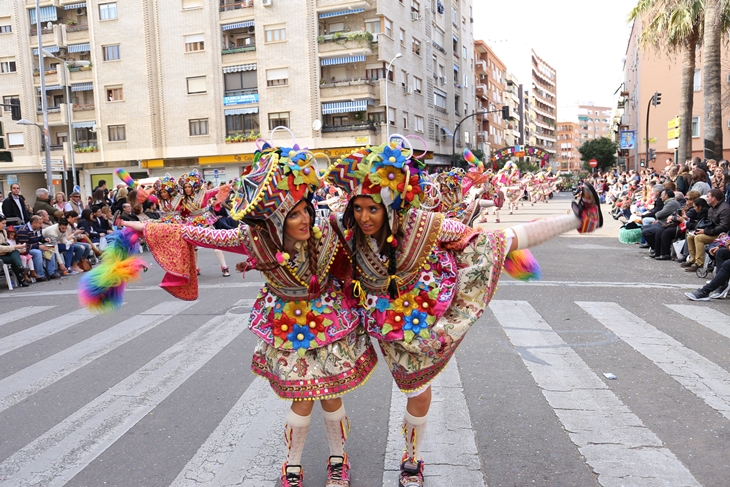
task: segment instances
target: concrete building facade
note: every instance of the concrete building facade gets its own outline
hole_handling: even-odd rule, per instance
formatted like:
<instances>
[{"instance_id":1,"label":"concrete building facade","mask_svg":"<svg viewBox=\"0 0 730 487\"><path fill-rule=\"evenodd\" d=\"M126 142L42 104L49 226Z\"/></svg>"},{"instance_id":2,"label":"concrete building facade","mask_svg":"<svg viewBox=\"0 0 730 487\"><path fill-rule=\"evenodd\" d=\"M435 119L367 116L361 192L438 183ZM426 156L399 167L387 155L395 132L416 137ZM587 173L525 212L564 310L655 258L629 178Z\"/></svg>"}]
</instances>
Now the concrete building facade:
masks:
<instances>
[{"instance_id":1,"label":"concrete building facade","mask_svg":"<svg viewBox=\"0 0 730 487\"><path fill-rule=\"evenodd\" d=\"M572 172L576 173L580 171L582 166L581 157L578 148L583 144L580 124L573 122L559 122L557 133L558 157L558 170L564 172Z\"/></svg>"},{"instance_id":2,"label":"concrete building facade","mask_svg":"<svg viewBox=\"0 0 730 487\"><path fill-rule=\"evenodd\" d=\"M539 57L533 49L531 54L532 72L532 86L530 93L534 100L531 107L535 113L533 121L535 125L535 145L551 154L551 160L557 160L556 132L557 124L557 71Z\"/></svg>"},{"instance_id":3,"label":"concrete building facade","mask_svg":"<svg viewBox=\"0 0 730 487\"><path fill-rule=\"evenodd\" d=\"M505 141L507 125L507 121L502 118L501 108L507 103L505 98L506 78L506 66L486 43L481 40L476 40L474 46L475 57L476 89L477 104L480 111L494 111L486 115L478 117L477 125L478 141L480 145L480 149L484 151L485 157L507 145Z\"/></svg>"},{"instance_id":4,"label":"concrete building facade","mask_svg":"<svg viewBox=\"0 0 730 487\"><path fill-rule=\"evenodd\" d=\"M578 117L581 143L593 139L604 137L613 137L613 109L609 107L600 107L593 104L578 105Z\"/></svg>"},{"instance_id":5,"label":"concrete building facade","mask_svg":"<svg viewBox=\"0 0 730 487\"><path fill-rule=\"evenodd\" d=\"M42 68L45 72L53 168L69 166L72 150L82 188L88 193L99 179L114 180L113 169L124 166L135 177L181 174L196 167L209 180L221 181L235 178L253 159L258 135L269 140L271 128L282 124L293 131L300 146L325 153L332 160L354 148L386 141L386 132L420 136L428 143L427 163L450 164L453 136L457 152L474 142L475 120L466 121L455 135L456 122L475 109L474 66L471 0L458 0L445 5L439 0L310 0L292 3L281 0L166 0L162 1L42 0L40 12L44 50L58 58L44 57ZM4 100L19 98L24 118L42 124L34 0L13 0L0 3L0 93ZM1 111L12 162L0 162L0 185L11 180L25 180L32 188L45 186L39 130L32 126L20 126L11 121L9 111ZM90 67L66 69L62 59L91 61ZM283 130L273 135L278 145L290 146L290 135ZM422 142L412 139L416 152L424 150ZM73 133L75 150L69 145L69 125ZM66 116L67 104L71 104L71 120ZM389 76L385 68L395 58ZM70 100L66 100L65 87L69 86Z\"/></svg>"}]
</instances>

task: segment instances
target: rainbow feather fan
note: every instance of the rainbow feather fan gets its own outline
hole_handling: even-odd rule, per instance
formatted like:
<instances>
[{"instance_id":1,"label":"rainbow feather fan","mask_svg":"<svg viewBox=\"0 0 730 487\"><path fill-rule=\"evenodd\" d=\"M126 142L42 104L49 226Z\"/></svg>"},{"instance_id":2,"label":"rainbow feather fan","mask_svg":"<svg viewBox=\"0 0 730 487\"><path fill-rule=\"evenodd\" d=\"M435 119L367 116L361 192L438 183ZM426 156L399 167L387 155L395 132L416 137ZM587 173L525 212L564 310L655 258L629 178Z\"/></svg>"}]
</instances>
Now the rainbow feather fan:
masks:
<instances>
[{"instance_id":1,"label":"rainbow feather fan","mask_svg":"<svg viewBox=\"0 0 730 487\"><path fill-rule=\"evenodd\" d=\"M505 271L513 278L524 281L537 280L541 280L541 270L538 263L529 250L525 249L511 252L507 255L504 265Z\"/></svg>"},{"instance_id":2,"label":"rainbow feather fan","mask_svg":"<svg viewBox=\"0 0 730 487\"><path fill-rule=\"evenodd\" d=\"M121 168L117 168L114 172L117 176L117 177L123 181L131 188L133 188L136 184L134 180L131 176L125 169Z\"/></svg>"},{"instance_id":3,"label":"rainbow feather fan","mask_svg":"<svg viewBox=\"0 0 730 487\"><path fill-rule=\"evenodd\" d=\"M137 256L139 252L139 234L132 229L126 228L107 236L108 245L103 251L101 264L84 274L78 283L79 299L81 305L95 312L109 312L117 309L122 305L124 289L127 283L138 279L141 271L146 270L145 262Z\"/></svg>"},{"instance_id":4,"label":"rainbow feather fan","mask_svg":"<svg viewBox=\"0 0 730 487\"><path fill-rule=\"evenodd\" d=\"M465 149L463 154L464 160L471 164L479 169L483 169L483 165L481 161L467 148L468 149Z\"/></svg>"}]
</instances>

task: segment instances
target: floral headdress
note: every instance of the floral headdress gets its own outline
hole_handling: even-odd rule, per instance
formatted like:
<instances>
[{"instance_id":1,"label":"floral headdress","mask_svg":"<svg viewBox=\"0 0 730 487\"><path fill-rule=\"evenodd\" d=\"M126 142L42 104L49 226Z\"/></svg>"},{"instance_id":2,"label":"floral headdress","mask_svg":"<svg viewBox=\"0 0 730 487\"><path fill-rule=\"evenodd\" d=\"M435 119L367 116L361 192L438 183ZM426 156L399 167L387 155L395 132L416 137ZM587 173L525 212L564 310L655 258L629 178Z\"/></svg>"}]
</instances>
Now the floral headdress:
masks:
<instances>
[{"instance_id":1,"label":"floral headdress","mask_svg":"<svg viewBox=\"0 0 730 487\"><path fill-rule=\"evenodd\" d=\"M241 177L240 189L234 200L233 219L240 220L244 218L262 220L267 227L272 238L279 249L283 249L283 231L286 215L304 198L310 199L321 184L315 156L307 148L301 149L296 143L291 147L275 147L262 140L263 144L255 153L253 166L249 172ZM289 130L283 127L278 127L273 130L279 129Z\"/></svg>"},{"instance_id":2,"label":"floral headdress","mask_svg":"<svg viewBox=\"0 0 730 487\"><path fill-rule=\"evenodd\" d=\"M157 180L154 184L154 189L158 194L162 189L166 190L171 197L175 196L177 189L177 185L175 179L167 172L164 177Z\"/></svg>"},{"instance_id":3,"label":"floral headdress","mask_svg":"<svg viewBox=\"0 0 730 487\"><path fill-rule=\"evenodd\" d=\"M195 168L189 173L184 174L180 176L177 182L180 193L184 195L184 187L186 184L190 184L194 192L196 192L203 186L204 182L203 178Z\"/></svg>"}]
</instances>

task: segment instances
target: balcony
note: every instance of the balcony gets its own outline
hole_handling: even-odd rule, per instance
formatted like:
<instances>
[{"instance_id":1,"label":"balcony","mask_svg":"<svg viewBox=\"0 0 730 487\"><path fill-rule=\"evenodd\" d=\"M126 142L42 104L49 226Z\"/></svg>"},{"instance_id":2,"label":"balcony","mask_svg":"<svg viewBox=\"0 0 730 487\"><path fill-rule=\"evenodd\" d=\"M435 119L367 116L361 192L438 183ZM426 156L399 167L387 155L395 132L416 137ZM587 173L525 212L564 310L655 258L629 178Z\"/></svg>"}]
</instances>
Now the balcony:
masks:
<instances>
[{"instance_id":1,"label":"balcony","mask_svg":"<svg viewBox=\"0 0 730 487\"><path fill-rule=\"evenodd\" d=\"M370 122L359 122L361 123L356 123L344 125L324 125L321 130L322 133L336 133L343 132L362 131L375 132L379 130L379 126L374 123Z\"/></svg>"},{"instance_id":2,"label":"balcony","mask_svg":"<svg viewBox=\"0 0 730 487\"><path fill-rule=\"evenodd\" d=\"M317 40L319 45L318 50L319 53L325 53L362 48L366 49L365 55L369 55L374 54L376 43L372 33L365 31L355 31L353 32L338 32L331 34L318 36Z\"/></svg>"},{"instance_id":3,"label":"balcony","mask_svg":"<svg viewBox=\"0 0 730 487\"><path fill-rule=\"evenodd\" d=\"M366 8L364 9L374 8L371 4L371 0L317 0L316 5L317 11L324 10L332 11L347 10L351 10L357 8Z\"/></svg>"},{"instance_id":4,"label":"balcony","mask_svg":"<svg viewBox=\"0 0 730 487\"><path fill-rule=\"evenodd\" d=\"M227 65L255 63L257 59L255 44L250 46L238 47L233 47L221 50L221 55L226 57L222 60Z\"/></svg>"},{"instance_id":5,"label":"balcony","mask_svg":"<svg viewBox=\"0 0 730 487\"><path fill-rule=\"evenodd\" d=\"M241 21L254 20L253 0L233 1L229 0L221 1L219 9L219 18L222 23L227 23L233 21Z\"/></svg>"},{"instance_id":6,"label":"balcony","mask_svg":"<svg viewBox=\"0 0 730 487\"><path fill-rule=\"evenodd\" d=\"M432 45L433 47L444 55L446 55L446 50L440 45L435 41L432 41Z\"/></svg>"},{"instance_id":7,"label":"balcony","mask_svg":"<svg viewBox=\"0 0 730 487\"><path fill-rule=\"evenodd\" d=\"M488 92L487 85L483 84L477 84L475 88L477 96L482 98L486 100L488 100Z\"/></svg>"},{"instance_id":8,"label":"balcony","mask_svg":"<svg viewBox=\"0 0 730 487\"><path fill-rule=\"evenodd\" d=\"M475 63L475 74L480 75L478 74L488 75L487 70L486 61L482 60L477 60Z\"/></svg>"},{"instance_id":9,"label":"balcony","mask_svg":"<svg viewBox=\"0 0 730 487\"><path fill-rule=\"evenodd\" d=\"M66 25L66 41L70 44L79 43L90 40L89 28L88 24L82 24L78 25L74 24Z\"/></svg>"},{"instance_id":10,"label":"balcony","mask_svg":"<svg viewBox=\"0 0 730 487\"><path fill-rule=\"evenodd\" d=\"M359 79L355 80L347 80L324 82L320 86L320 98L325 99L360 98L371 98L376 99L380 98L380 89L379 85L376 81L364 79Z\"/></svg>"},{"instance_id":11,"label":"balcony","mask_svg":"<svg viewBox=\"0 0 730 487\"><path fill-rule=\"evenodd\" d=\"M59 23L52 24L52 29L49 29L44 27L40 30L43 35L43 46L46 48L53 46L65 47L66 43L66 25ZM34 48L38 46L37 28L34 24L30 29L30 46Z\"/></svg>"},{"instance_id":12,"label":"balcony","mask_svg":"<svg viewBox=\"0 0 730 487\"><path fill-rule=\"evenodd\" d=\"M57 69L45 69L44 71L45 77L44 75L46 87L52 84L60 84L60 77ZM34 78L34 82L36 85L40 85L40 71L35 68L33 74Z\"/></svg>"},{"instance_id":13,"label":"balcony","mask_svg":"<svg viewBox=\"0 0 730 487\"><path fill-rule=\"evenodd\" d=\"M48 122L49 126L66 125L63 121L60 107L48 107ZM43 124L43 116L40 110L37 114L37 123Z\"/></svg>"},{"instance_id":14,"label":"balcony","mask_svg":"<svg viewBox=\"0 0 730 487\"><path fill-rule=\"evenodd\" d=\"M253 0L240 0L236 1L226 0L221 0L221 3L219 9L220 12L225 12L233 10L238 10L246 8L250 8L253 7Z\"/></svg>"}]
</instances>

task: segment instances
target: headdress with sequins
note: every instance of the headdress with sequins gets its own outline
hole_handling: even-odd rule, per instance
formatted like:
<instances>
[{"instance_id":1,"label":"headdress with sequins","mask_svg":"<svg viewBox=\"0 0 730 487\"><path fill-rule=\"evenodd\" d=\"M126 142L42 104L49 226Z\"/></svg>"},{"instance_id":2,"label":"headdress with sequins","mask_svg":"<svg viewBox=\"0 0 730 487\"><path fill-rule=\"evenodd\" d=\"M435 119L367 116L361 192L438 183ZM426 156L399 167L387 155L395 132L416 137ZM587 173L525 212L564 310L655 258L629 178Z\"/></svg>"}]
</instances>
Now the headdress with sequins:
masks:
<instances>
[{"instance_id":1,"label":"headdress with sequins","mask_svg":"<svg viewBox=\"0 0 730 487\"><path fill-rule=\"evenodd\" d=\"M154 185L154 189L158 194L160 190L166 190L171 197L174 197L177 191L177 185L175 179L170 174L166 173L165 176L155 181Z\"/></svg>"},{"instance_id":2,"label":"headdress with sequins","mask_svg":"<svg viewBox=\"0 0 730 487\"><path fill-rule=\"evenodd\" d=\"M190 184L194 193L196 192L203 186L204 182L203 178L198 171L195 169L190 172L184 174L180 176L177 182L178 186L178 189L181 194L185 194L184 191L184 187L186 184Z\"/></svg>"}]
</instances>

